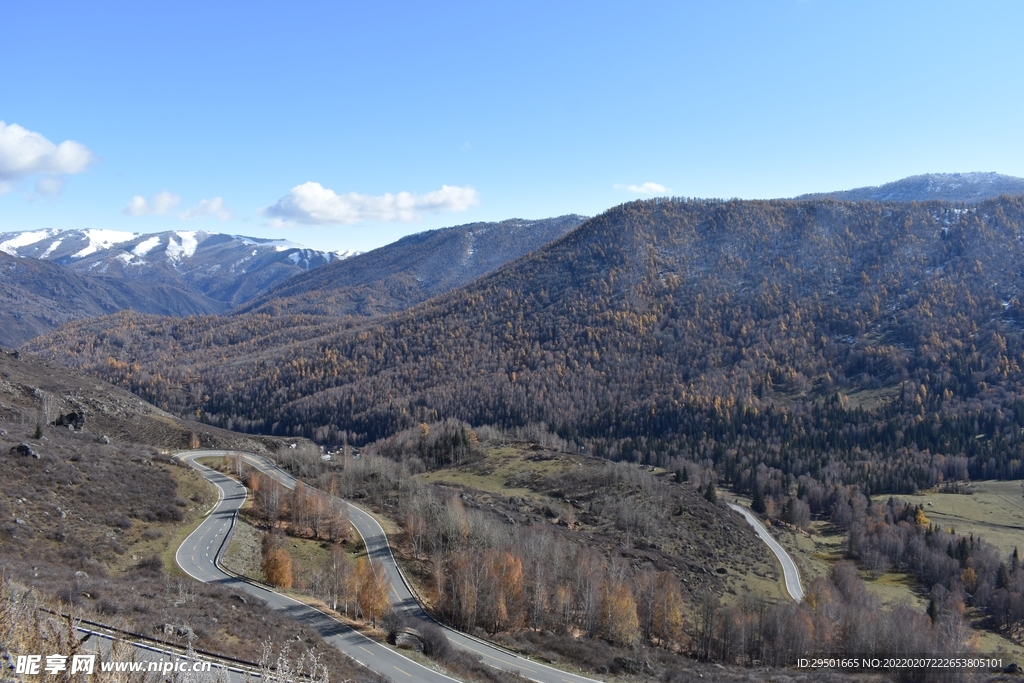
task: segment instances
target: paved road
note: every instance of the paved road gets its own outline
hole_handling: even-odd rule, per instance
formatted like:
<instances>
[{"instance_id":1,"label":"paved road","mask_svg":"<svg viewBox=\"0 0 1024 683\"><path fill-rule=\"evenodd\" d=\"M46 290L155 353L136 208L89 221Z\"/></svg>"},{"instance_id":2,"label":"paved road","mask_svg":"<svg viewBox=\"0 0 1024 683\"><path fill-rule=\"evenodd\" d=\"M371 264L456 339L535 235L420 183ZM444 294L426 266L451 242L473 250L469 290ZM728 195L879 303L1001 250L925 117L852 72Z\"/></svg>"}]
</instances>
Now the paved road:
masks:
<instances>
[{"instance_id":1,"label":"paved road","mask_svg":"<svg viewBox=\"0 0 1024 683\"><path fill-rule=\"evenodd\" d=\"M226 681L226 683L242 683L253 678L259 678L259 670L253 667L242 668L237 665L228 664L199 655L188 658L181 653L168 648L129 638L122 635L93 627L78 626L76 629L84 638L83 654L97 654L97 659L94 663L94 672L101 672L102 662L126 662L131 661L142 662L148 667L150 662L158 662L162 665L166 662L209 662L211 666L210 672L200 673L183 673L182 676L194 676L193 681ZM115 642L121 643L123 648L114 653Z\"/></svg>"},{"instance_id":2,"label":"paved road","mask_svg":"<svg viewBox=\"0 0 1024 683\"><path fill-rule=\"evenodd\" d=\"M244 500L246 489L232 479L194 462L195 458L226 455L227 451L189 451L176 456L198 468L203 476L225 491L225 502L230 494L237 502L229 513L219 507L210 517L221 515L221 531L213 530L194 543L190 536L178 551L178 562L181 566L183 551L188 556L185 561L193 565L199 563L202 556L208 556L200 576L187 571L201 580L211 580L215 572L221 576L228 576L216 566L214 561L236 511ZM393 609L403 612L410 621L433 621L417 601L400 571L393 555L385 533L380 525L370 514L346 501L350 521L362 537L370 558L382 561L389 582ZM441 624L452 645L480 656L483 662L491 666L513 672L539 683L598 683L593 679L554 668L517 655ZM287 488L294 488L296 480L267 460L246 452L243 457L249 465L273 478ZM394 674L379 669L365 657L355 659L366 666L394 678ZM246 583L237 579L227 577L240 584ZM391 651L375 643L379 647Z\"/></svg>"},{"instance_id":3,"label":"paved road","mask_svg":"<svg viewBox=\"0 0 1024 683\"><path fill-rule=\"evenodd\" d=\"M791 597L798 602L803 599L804 594L795 562L785 550L769 533L753 514L744 508L734 503L729 503L729 507L743 515L750 525L753 526L759 537L766 543L776 556L782 565L786 588Z\"/></svg>"},{"instance_id":4,"label":"paved road","mask_svg":"<svg viewBox=\"0 0 1024 683\"><path fill-rule=\"evenodd\" d=\"M212 513L181 545L176 554L176 562L190 576L204 582L219 583L250 594L267 602L268 606L283 613L315 630L328 642L362 665L395 681L422 681L430 683L452 683L454 679L419 664L361 634L322 612L288 597L229 575L220 568L219 561L238 510L246 500L246 490L239 482L193 461L198 457L227 455L222 451L191 451L175 456L199 470L204 477L218 488L221 497Z\"/></svg>"}]
</instances>

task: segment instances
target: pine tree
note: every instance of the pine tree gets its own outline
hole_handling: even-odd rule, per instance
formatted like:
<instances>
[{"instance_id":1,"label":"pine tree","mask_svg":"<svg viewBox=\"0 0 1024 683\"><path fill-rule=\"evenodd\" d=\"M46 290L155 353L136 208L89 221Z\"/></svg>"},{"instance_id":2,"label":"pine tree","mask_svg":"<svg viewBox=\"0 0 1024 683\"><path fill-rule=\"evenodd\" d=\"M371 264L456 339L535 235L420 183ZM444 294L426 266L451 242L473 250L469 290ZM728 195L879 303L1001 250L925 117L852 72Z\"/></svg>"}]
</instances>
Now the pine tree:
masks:
<instances>
[{"instance_id":1,"label":"pine tree","mask_svg":"<svg viewBox=\"0 0 1024 683\"><path fill-rule=\"evenodd\" d=\"M751 507L754 512L758 514L764 514L767 510L766 501L762 490L759 485L755 490Z\"/></svg>"},{"instance_id":2,"label":"pine tree","mask_svg":"<svg viewBox=\"0 0 1024 683\"><path fill-rule=\"evenodd\" d=\"M718 504L718 496L714 481L710 481L707 486L704 492L704 496L707 501L713 504Z\"/></svg>"}]
</instances>

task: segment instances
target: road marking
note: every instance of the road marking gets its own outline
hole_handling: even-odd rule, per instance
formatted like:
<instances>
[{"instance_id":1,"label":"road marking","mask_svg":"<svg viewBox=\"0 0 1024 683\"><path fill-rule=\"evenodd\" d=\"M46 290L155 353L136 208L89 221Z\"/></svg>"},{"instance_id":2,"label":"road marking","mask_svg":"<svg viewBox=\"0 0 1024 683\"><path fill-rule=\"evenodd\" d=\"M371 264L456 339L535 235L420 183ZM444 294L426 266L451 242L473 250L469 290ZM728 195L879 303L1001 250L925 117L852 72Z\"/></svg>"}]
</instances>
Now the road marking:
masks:
<instances>
[{"instance_id":1,"label":"road marking","mask_svg":"<svg viewBox=\"0 0 1024 683\"><path fill-rule=\"evenodd\" d=\"M361 645L358 646L358 647L372 656L375 656L374 653L369 650Z\"/></svg>"},{"instance_id":2,"label":"road marking","mask_svg":"<svg viewBox=\"0 0 1024 683\"><path fill-rule=\"evenodd\" d=\"M374 518L358 508L345 501L346 507L354 513L354 517L361 518L368 524L376 527L379 531L366 538L366 546L373 551L384 551L379 554L385 554L389 556L392 563L394 563L394 557L383 530ZM288 488L292 488L296 482L293 478L289 477L279 470L271 466L267 468L259 467L257 468L276 479L280 477L279 481ZM189 454L179 453L175 457L180 457L180 461L184 462L195 467L205 474L212 471L211 470L195 462L194 458L199 457L198 454ZM395 652L394 654L408 662L414 667L418 666L423 667L424 671L441 677L453 683L459 682L449 676L435 672L432 670L405 657L399 653ZM498 663L499 665L491 664L496 668L503 669L509 665L502 660L475 649L476 648L466 648ZM223 490L220 485L217 485L218 493L218 502L210 512L211 515L228 497L235 498L239 496L226 496L226 491ZM309 606L298 602L286 596L270 591L270 592L280 596L284 601L309 608ZM212 572L200 572L204 574L209 573L212 581L220 580L228 575L221 576L217 570ZM225 479L229 482L233 489L241 489L243 488L233 481L222 476L218 479ZM393 665L396 670L411 678L415 676L397 666ZM221 526L220 530L216 533L220 535L225 535L227 530L225 526ZM576 683L576 681L585 680L590 681L591 679L576 678L574 682L567 679L562 679L568 683ZM389 581L394 592L397 593L397 584ZM374 653L361 646L356 645L369 654L374 655ZM191 574L188 570L183 568L186 573L195 578L199 578L197 575ZM367 640L366 636L354 630L354 633ZM230 510L232 516L237 514L237 510ZM199 547L197 542L195 551L199 552ZM288 486L287 480L291 481L292 486ZM357 527L357 533L362 534ZM179 547L179 552L185 549ZM193 533L199 532L197 528ZM195 556L193 555L193 562L195 562ZM206 520L204 524L210 521ZM596 680L592 683L598 683Z\"/></svg>"}]
</instances>

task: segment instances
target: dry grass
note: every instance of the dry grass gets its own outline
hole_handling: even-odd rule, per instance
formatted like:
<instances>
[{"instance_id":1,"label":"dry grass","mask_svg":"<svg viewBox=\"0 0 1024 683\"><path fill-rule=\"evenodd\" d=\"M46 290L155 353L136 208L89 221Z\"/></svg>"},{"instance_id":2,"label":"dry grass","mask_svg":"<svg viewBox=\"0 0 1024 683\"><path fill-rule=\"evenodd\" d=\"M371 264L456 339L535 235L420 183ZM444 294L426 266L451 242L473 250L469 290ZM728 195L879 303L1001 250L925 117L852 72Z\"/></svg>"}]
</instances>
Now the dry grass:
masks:
<instances>
[{"instance_id":1,"label":"dry grass","mask_svg":"<svg viewBox=\"0 0 1024 683\"><path fill-rule=\"evenodd\" d=\"M774 601L787 599L778 562L743 519L722 507L709 506L690 484L677 484L660 469L611 464L603 460L557 452L524 442L486 448L484 457L471 463L417 475L419 481L464 491L464 504L526 526L569 516L576 521L568 529L564 523L552 526L560 533L621 555L635 565L670 568L678 574L690 592L710 587L728 603L752 597ZM427 572L406 567L409 579L428 587ZM615 483L601 484L603 475L618 467Z\"/></svg>"},{"instance_id":2,"label":"dry grass","mask_svg":"<svg viewBox=\"0 0 1024 683\"><path fill-rule=\"evenodd\" d=\"M1004 556L1009 555L1016 546L1024 553L1024 484L1019 481L981 481L970 483L971 495L944 493L932 490L915 495L899 497L915 505L923 505L927 516L934 523L943 528L954 528L958 534L973 534L982 538L999 549ZM879 496L875 500L885 500L889 496Z\"/></svg>"}]
</instances>

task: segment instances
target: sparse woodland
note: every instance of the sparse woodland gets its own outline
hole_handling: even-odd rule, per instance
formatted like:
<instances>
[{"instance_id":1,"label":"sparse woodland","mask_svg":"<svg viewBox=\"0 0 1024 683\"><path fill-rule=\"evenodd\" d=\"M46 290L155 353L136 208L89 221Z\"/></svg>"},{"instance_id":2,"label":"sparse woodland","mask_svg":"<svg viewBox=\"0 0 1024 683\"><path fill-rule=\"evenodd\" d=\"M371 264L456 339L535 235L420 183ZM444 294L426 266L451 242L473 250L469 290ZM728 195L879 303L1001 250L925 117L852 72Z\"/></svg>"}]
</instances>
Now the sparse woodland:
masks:
<instances>
[{"instance_id":1,"label":"sparse woodland","mask_svg":"<svg viewBox=\"0 0 1024 683\"><path fill-rule=\"evenodd\" d=\"M857 510L850 519L853 558L868 559L875 547L896 547L867 538L861 528L865 514L883 517L867 520L874 534L885 535L887 520L905 534L908 524L933 540L917 546L918 560L908 551L902 559L942 573L921 579L931 584L932 604L926 613L906 605L886 607L867 589L852 562L839 562L828 577L809 582L804 603L774 603L751 596L723 601L721 583L695 581L703 572L672 565L673 555L648 546L645 538L667 542L671 527L693 523L678 516L683 508L711 506L698 491L696 471L680 483L675 476L655 476L637 466L593 463L585 468L534 482L534 490L550 492L573 502L557 511L573 521L554 524L550 518L509 524L507 508L477 501L474 495L420 484L408 468L421 469L423 452L450 463L471 463L480 453L443 457L440 444L464 441L453 437L455 423L423 425L371 446L360 458L338 463L307 462L307 476L343 496L370 502L403 525L403 534L395 539L410 571L418 576L438 615L452 625L547 659L574 661L598 673L623 673L635 668L653 674L665 667L663 680L684 680L693 660L753 666L788 666L805 652L890 656L971 651L973 631L965 609L973 604L984 609L992 595L1009 602L1024 573L1014 564L999 569L984 544L931 529L919 509L892 501L883 509L858 500L844 502ZM337 575L338 558L306 589L369 621L372 617L358 603L365 581L349 564ZM646 531L631 530L620 509L602 503L602 492L618 497L631 490L625 506L647 512L643 503L670 509L668 519L645 519ZM715 560L698 547L682 556ZM604 519L615 532L595 534ZM984 598L977 586L994 580ZM756 544L738 539L736 552ZM968 587L958 582L973 575L980 577ZM910 671L902 680L916 680ZM742 536L743 526L730 532Z\"/></svg>"}]
</instances>

